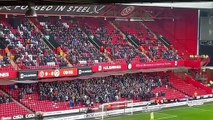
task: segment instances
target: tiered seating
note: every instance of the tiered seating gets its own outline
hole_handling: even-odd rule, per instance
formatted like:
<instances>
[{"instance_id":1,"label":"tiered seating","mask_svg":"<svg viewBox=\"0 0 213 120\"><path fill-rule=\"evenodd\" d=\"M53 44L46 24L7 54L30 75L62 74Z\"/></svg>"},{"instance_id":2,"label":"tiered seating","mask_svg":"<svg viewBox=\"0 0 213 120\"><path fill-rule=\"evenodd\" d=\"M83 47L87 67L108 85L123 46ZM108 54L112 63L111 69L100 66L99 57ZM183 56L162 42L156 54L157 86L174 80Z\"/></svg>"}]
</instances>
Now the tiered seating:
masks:
<instances>
[{"instance_id":1,"label":"tiered seating","mask_svg":"<svg viewBox=\"0 0 213 120\"><path fill-rule=\"evenodd\" d=\"M208 94L205 90L198 88L194 86L193 85L186 82L180 78L174 75L173 76L172 74L171 79L170 81L173 86L178 89L184 92L188 95L192 96L196 95L194 94L197 93L197 96L205 95Z\"/></svg>"},{"instance_id":2,"label":"tiered seating","mask_svg":"<svg viewBox=\"0 0 213 120\"><path fill-rule=\"evenodd\" d=\"M42 101L40 101L40 97L38 93L38 86L35 84L31 84L33 85L25 85L19 88L16 88L19 86L15 85L15 88L17 89L10 90L9 86L1 86L3 89L17 100L21 102L23 104L27 106L33 110L36 111L42 111L46 112L50 111L65 110L70 109L68 102L60 102L56 103L53 101L46 100ZM29 91L28 92L28 93L25 92ZM77 105L76 108L78 108Z\"/></svg>"},{"instance_id":3,"label":"tiered seating","mask_svg":"<svg viewBox=\"0 0 213 120\"><path fill-rule=\"evenodd\" d=\"M7 45L7 40L9 39L5 39L11 34L9 34L7 26L4 25L5 21L0 19L0 70L7 70L12 69L12 67L10 63L10 57L9 59L6 52L7 52L5 49Z\"/></svg>"},{"instance_id":4,"label":"tiered seating","mask_svg":"<svg viewBox=\"0 0 213 120\"><path fill-rule=\"evenodd\" d=\"M61 45L61 49L65 52L67 56L66 56L69 61L75 66L79 66L90 65L96 63L105 62L107 61L105 57L99 52L99 50L94 47L89 41L89 39L87 35L81 29L79 24L73 21L73 22L67 21L69 20L60 19L56 17L42 17L38 19L40 23L45 31L45 34L52 36L54 36L54 40L55 40Z\"/></svg>"},{"instance_id":5,"label":"tiered seating","mask_svg":"<svg viewBox=\"0 0 213 120\"><path fill-rule=\"evenodd\" d=\"M53 67L62 66L66 66L67 64L63 59L62 57L58 56L46 46L46 44L42 41L42 37L41 35L34 27L30 22L30 21L23 17L16 17L17 22L14 24L18 24L17 26L11 25L8 23L6 18L1 19L8 28L8 35L6 36L9 43L8 47L13 55L15 55L11 58L18 64L20 68L26 69L35 68L33 69L44 67L49 67L49 66Z\"/></svg>"},{"instance_id":6,"label":"tiered seating","mask_svg":"<svg viewBox=\"0 0 213 120\"><path fill-rule=\"evenodd\" d=\"M1 107L0 112L0 118L3 117L9 117L17 115L21 115L30 114L27 110L24 109L16 103L12 102L11 103L7 104L9 103L0 104L0 109Z\"/></svg>"},{"instance_id":7,"label":"tiered seating","mask_svg":"<svg viewBox=\"0 0 213 120\"><path fill-rule=\"evenodd\" d=\"M127 40L125 40L121 34L107 21L99 18L78 18L80 19L76 19L84 26L86 32L93 35L99 40L99 41L103 43L110 57L114 60L118 60L123 59L128 61L137 60L142 62L146 62L147 60L144 55L140 53L134 48L128 44Z\"/></svg>"},{"instance_id":8,"label":"tiered seating","mask_svg":"<svg viewBox=\"0 0 213 120\"><path fill-rule=\"evenodd\" d=\"M26 105L35 111L42 111L47 112L52 111L67 110L72 109L69 107L69 103L67 102L58 102L58 103L51 101L47 100L41 101L39 101L39 96L37 94L33 94L31 95L26 95L26 96L22 101L22 103ZM80 108L76 106L75 109L78 108Z\"/></svg>"},{"instance_id":9,"label":"tiered seating","mask_svg":"<svg viewBox=\"0 0 213 120\"><path fill-rule=\"evenodd\" d=\"M9 70L13 70L13 68L11 64L10 63L9 57L8 59L6 52L5 54L5 50L1 50L0 48L0 70L5 70L5 71Z\"/></svg>"},{"instance_id":10,"label":"tiered seating","mask_svg":"<svg viewBox=\"0 0 213 120\"><path fill-rule=\"evenodd\" d=\"M13 102L11 98L9 97L4 96L0 91L0 109L1 107L0 112L0 118L5 117L10 117L16 115L22 115L29 114L29 112L17 104L18 103Z\"/></svg>"},{"instance_id":11,"label":"tiered seating","mask_svg":"<svg viewBox=\"0 0 213 120\"><path fill-rule=\"evenodd\" d=\"M156 95L156 93L161 93L161 92L165 93L165 96L163 97L158 97L158 99L161 99L159 100L164 99L172 100L186 98L186 97L187 96L182 93L172 88L163 86L164 87L159 87L153 90L153 91Z\"/></svg>"},{"instance_id":12,"label":"tiered seating","mask_svg":"<svg viewBox=\"0 0 213 120\"><path fill-rule=\"evenodd\" d=\"M191 54L183 47L182 43L181 45L178 41L172 41L173 39L172 35L168 32L162 29L158 24L159 23L153 22L145 22L144 24L154 32L154 33L163 35L165 37L171 42L172 42L173 45L170 47L173 47L177 49L179 51L177 51L180 56L185 58L189 58L187 57Z\"/></svg>"},{"instance_id":13,"label":"tiered seating","mask_svg":"<svg viewBox=\"0 0 213 120\"><path fill-rule=\"evenodd\" d=\"M121 21L123 22L117 22L117 23L119 27L126 35L130 35L135 37L139 40L142 47L147 54L151 59L155 61L164 60L179 60L180 58L177 54L175 49L169 49L162 44L151 32L152 31L148 28L144 28L146 27L141 24L142 23L136 22L127 22Z\"/></svg>"},{"instance_id":14,"label":"tiered seating","mask_svg":"<svg viewBox=\"0 0 213 120\"><path fill-rule=\"evenodd\" d=\"M167 83L168 85L168 80L165 74L152 73L146 74L139 73L135 74L129 74L121 76L113 76L101 78L93 78L86 80L77 80L62 82L40 83L34 84L20 85L16 85L15 90L10 90L8 86L2 86L3 89L10 94L16 99L20 101L23 104L35 111L43 111L45 112L50 111L65 110L72 109L70 106L70 101L73 101L74 105L73 109L86 106L96 106L103 103L124 100L132 99L136 101L155 99L156 97L160 99L166 98L167 99L176 99L183 98L184 95L177 91L171 88L166 88ZM158 95L155 94L158 93Z\"/></svg>"}]
</instances>

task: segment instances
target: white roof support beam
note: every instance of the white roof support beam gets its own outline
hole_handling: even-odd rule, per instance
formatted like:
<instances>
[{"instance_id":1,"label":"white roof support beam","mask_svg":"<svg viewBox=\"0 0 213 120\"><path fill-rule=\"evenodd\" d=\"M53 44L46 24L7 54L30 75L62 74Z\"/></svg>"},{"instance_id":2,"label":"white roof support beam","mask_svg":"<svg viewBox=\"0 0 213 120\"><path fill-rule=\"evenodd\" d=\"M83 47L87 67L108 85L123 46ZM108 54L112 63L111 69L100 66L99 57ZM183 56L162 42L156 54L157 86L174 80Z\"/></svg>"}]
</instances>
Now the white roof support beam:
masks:
<instances>
[{"instance_id":1,"label":"white roof support beam","mask_svg":"<svg viewBox=\"0 0 213 120\"><path fill-rule=\"evenodd\" d=\"M173 2L167 3L169 2L165 3L167 2L163 3L120 3L118 4L126 5L141 6L151 6L160 7L164 7L179 8L187 8L202 9L212 9L213 7L213 2Z\"/></svg>"}]
</instances>

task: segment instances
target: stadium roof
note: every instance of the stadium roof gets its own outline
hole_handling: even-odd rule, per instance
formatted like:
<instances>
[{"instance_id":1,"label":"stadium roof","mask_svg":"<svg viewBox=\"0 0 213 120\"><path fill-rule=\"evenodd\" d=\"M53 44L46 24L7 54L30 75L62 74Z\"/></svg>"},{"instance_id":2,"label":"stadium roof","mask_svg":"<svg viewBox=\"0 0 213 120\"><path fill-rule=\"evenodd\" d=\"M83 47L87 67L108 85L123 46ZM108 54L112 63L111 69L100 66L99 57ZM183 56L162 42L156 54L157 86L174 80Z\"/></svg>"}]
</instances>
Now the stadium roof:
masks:
<instances>
[{"instance_id":1,"label":"stadium roof","mask_svg":"<svg viewBox=\"0 0 213 120\"><path fill-rule=\"evenodd\" d=\"M126 5L141 6L149 6L162 7L166 7L181 8L191 8L206 9L212 9L213 7L213 2L168 2L164 3L124 3L121 5Z\"/></svg>"},{"instance_id":2,"label":"stadium roof","mask_svg":"<svg viewBox=\"0 0 213 120\"><path fill-rule=\"evenodd\" d=\"M36 3L34 4L37 5L53 5L70 4L82 4L82 3L86 4L90 3L88 4L95 3L154 3L171 2L183 2L183 0L0 0L0 6L13 5L26 5L30 2ZM202 0L200 0L184 0L184 2L198 2Z\"/></svg>"}]
</instances>

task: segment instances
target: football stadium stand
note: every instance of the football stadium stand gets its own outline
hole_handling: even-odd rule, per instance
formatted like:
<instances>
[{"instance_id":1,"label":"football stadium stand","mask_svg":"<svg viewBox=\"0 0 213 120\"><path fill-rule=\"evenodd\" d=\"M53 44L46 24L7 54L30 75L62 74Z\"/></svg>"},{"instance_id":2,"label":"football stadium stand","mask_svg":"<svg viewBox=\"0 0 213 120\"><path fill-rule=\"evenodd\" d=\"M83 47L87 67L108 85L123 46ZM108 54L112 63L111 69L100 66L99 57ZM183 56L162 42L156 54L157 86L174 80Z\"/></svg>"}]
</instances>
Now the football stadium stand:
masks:
<instances>
[{"instance_id":1,"label":"football stadium stand","mask_svg":"<svg viewBox=\"0 0 213 120\"><path fill-rule=\"evenodd\" d=\"M63 15L67 12L72 10L72 5L64 13L60 13L59 8L55 8L58 13L49 15L37 10L42 13L35 18L28 18L22 15L9 13L0 15L0 109L0 119L6 120L28 118L35 118L38 116L48 117L52 115L63 114L71 114L74 110L74 114L81 115L86 113L92 108L91 112L100 112L103 104L114 102L119 102L131 100L136 108L152 105L165 105L186 102L193 100L211 99L213 96L212 88L203 83L210 83L211 80L208 78L201 82L198 79L203 67L207 65L210 61L209 55L197 55L196 36L196 21L190 23L191 17L188 21L188 15L192 14L193 19L197 18L197 14L192 9L186 14L179 14L185 11L174 10L179 19L171 20L170 21L158 19L152 21L152 15L139 21L132 21L131 17L136 14L127 13L137 8L131 6L120 10L121 6L114 7L119 11L110 11L114 9L109 9L105 11L99 16L94 15L105 9L103 6L99 9L100 6L93 7L94 11L90 11L93 6L76 8L81 9L88 12L89 16L81 16L80 12L75 16ZM110 16L112 14L119 17L118 13L121 11L121 17L125 17L128 20L117 20L111 17L103 17L104 13L107 16L106 11L109 11ZM0 11L4 9L19 9L20 5L19 6L1 8ZM184 34L182 29L187 29ZM188 40L185 45L183 40ZM191 49L186 47L191 45ZM50 5L48 9L52 9ZM166 8L169 11L174 11ZM204 75L207 72L203 71Z\"/></svg>"}]
</instances>

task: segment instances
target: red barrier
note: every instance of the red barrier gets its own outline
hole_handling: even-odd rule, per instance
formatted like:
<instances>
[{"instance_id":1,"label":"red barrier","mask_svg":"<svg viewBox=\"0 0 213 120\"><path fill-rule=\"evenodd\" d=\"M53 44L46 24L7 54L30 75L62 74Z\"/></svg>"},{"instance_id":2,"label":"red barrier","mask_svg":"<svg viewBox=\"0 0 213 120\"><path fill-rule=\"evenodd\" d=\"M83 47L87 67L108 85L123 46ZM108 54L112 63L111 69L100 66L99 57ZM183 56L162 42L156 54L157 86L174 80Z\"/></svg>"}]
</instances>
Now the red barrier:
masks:
<instances>
[{"instance_id":1,"label":"red barrier","mask_svg":"<svg viewBox=\"0 0 213 120\"><path fill-rule=\"evenodd\" d=\"M101 64L92 66L92 71L95 72L101 72L114 71L127 70L127 68L128 68L126 63L117 64L113 64L105 63L106 64Z\"/></svg>"},{"instance_id":2,"label":"red barrier","mask_svg":"<svg viewBox=\"0 0 213 120\"><path fill-rule=\"evenodd\" d=\"M185 62L183 61L162 61L160 62L156 62L140 63L132 63L127 65L126 63L110 64L109 63L96 65L92 66L93 73L94 72L99 72L116 71L124 70L133 69L131 70L139 69L143 69L158 68L175 67L179 67L184 66Z\"/></svg>"},{"instance_id":3,"label":"red barrier","mask_svg":"<svg viewBox=\"0 0 213 120\"><path fill-rule=\"evenodd\" d=\"M182 67L185 66L185 61L178 61L177 64L178 67Z\"/></svg>"},{"instance_id":4,"label":"red barrier","mask_svg":"<svg viewBox=\"0 0 213 120\"><path fill-rule=\"evenodd\" d=\"M164 62L156 62L142 63L133 63L132 65L132 69L141 69L156 68L171 67L174 67L178 65L178 62L170 61L166 61Z\"/></svg>"},{"instance_id":5,"label":"red barrier","mask_svg":"<svg viewBox=\"0 0 213 120\"><path fill-rule=\"evenodd\" d=\"M13 70L14 71L0 71L0 79L13 79L17 78L17 71Z\"/></svg>"},{"instance_id":6,"label":"red barrier","mask_svg":"<svg viewBox=\"0 0 213 120\"><path fill-rule=\"evenodd\" d=\"M62 77L66 77L77 76L78 75L77 70L77 68L67 68L65 69L57 69L43 70L39 70L38 73L38 78L51 78Z\"/></svg>"},{"instance_id":7,"label":"red barrier","mask_svg":"<svg viewBox=\"0 0 213 120\"><path fill-rule=\"evenodd\" d=\"M2 67L1 66L0 71L11 71L15 70L13 66L11 65L10 65L6 67Z\"/></svg>"},{"instance_id":8,"label":"red barrier","mask_svg":"<svg viewBox=\"0 0 213 120\"><path fill-rule=\"evenodd\" d=\"M199 67L200 65L200 61L190 60L186 61L166 61L158 62L140 63L131 63L133 64L121 63L113 64L107 63L95 65L92 66L92 71L95 72L100 72L117 71L121 71L131 69L133 70L138 69L143 69L156 68L175 67L185 66L190 67ZM45 78L51 78L64 77L68 77L77 76L78 74L78 69L76 68L66 68L64 69L52 69L42 70L38 70L38 79ZM0 79L13 79L17 78L17 71L13 70L11 71L0 71Z\"/></svg>"},{"instance_id":9,"label":"red barrier","mask_svg":"<svg viewBox=\"0 0 213 120\"><path fill-rule=\"evenodd\" d=\"M78 74L78 69L76 68L67 68L65 69L60 69L60 77L66 77L73 76L77 76Z\"/></svg>"},{"instance_id":10,"label":"red barrier","mask_svg":"<svg viewBox=\"0 0 213 120\"><path fill-rule=\"evenodd\" d=\"M186 60L184 65L187 67L189 67L199 69L201 68L201 60Z\"/></svg>"}]
</instances>

